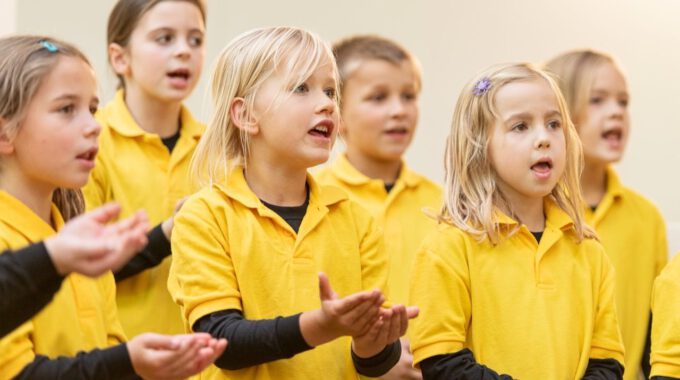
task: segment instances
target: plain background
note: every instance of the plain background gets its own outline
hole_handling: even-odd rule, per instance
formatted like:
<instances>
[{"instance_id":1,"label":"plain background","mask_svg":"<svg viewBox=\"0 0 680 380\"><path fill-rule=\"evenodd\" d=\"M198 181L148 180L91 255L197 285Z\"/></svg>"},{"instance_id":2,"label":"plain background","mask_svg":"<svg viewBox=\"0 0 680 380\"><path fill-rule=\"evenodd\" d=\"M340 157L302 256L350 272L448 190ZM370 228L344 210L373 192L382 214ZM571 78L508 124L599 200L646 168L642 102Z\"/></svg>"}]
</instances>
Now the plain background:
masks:
<instances>
[{"instance_id":1,"label":"plain background","mask_svg":"<svg viewBox=\"0 0 680 380\"><path fill-rule=\"evenodd\" d=\"M314 1L310 0L264 1L207 0L207 53L202 80L187 103L199 120L207 120L206 87L214 58L230 39L249 29L262 26L291 25L310 29L330 41L355 33L375 33L400 41L420 59L424 72L419 129L406 158L411 167L441 183L443 176L443 142L450 126L453 106L461 88L475 73L492 64L519 61L541 62L568 49L589 47L609 52L618 58L627 74L631 99L632 132L625 159L616 167L625 183L645 195L659 206L669 225L672 253L680 248L680 210L678 165L680 161L680 30L677 23L680 12L680 2L673 0L634 1L630 0L569 0L551 1L533 0L423 1L401 0L372 0ZM112 98L116 81L106 62L105 32L108 14L115 0L0 0L0 35L15 33L48 34L76 44L90 57L100 81L101 97L105 102Z\"/></svg>"}]
</instances>

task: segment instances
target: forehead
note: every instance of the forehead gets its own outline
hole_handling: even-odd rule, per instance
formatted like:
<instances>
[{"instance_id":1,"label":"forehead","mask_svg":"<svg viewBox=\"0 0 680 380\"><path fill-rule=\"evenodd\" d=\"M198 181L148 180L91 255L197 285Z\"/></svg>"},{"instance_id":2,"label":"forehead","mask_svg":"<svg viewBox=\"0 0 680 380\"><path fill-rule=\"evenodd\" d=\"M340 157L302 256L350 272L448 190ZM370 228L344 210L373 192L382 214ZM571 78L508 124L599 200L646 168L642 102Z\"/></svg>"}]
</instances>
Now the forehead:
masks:
<instances>
[{"instance_id":1,"label":"forehead","mask_svg":"<svg viewBox=\"0 0 680 380\"><path fill-rule=\"evenodd\" d=\"M346 85L355 84L366 84L373 85L377 84L401 86L417 86L418 80L414 67L409 60L403 60L397 63L381 59L359 59L354 63L349 63L356 66L347 78Z\"/></svg>"},{"instance_id":2,"label":"forehead","mask_svg":"<svg viewBox=\"0 0 680 380\"><path fill-rule=\"evenodd\" d=\"M143 14L138 23L136 29L147 30L153 30L161 28L171 28L197 29L204 30L203 18L199 8L196 5L186 1L174 1L170 0L160 2Z\"/></svg>"},{"instance_id":3,"label":"forehead","mask_svg":"<svg viewBox=\"0 0 680 380\"><path fill-rule=\"evenodd\" d=\"M611 63L607 62L596 68L594 72L593 85L592 89L596 90L604 88L607 89L611 89L619 91L625 91L627 86L625 78L618 68Z\"/></svg>"},{"instance_id":4,"label":"forehead","mask_svg":"<svg viewBox=\"0 0 680 380\"><path fill-rule=\"evenodd\" d=\"M546 80L542 78L534 78L523 80L510 82L499 89L495 96L495 108L500 117L508 116L513 113L526 112L530 113L537 112L542 113L548 111L559 110L559 106L556 95Z\"/></svg>"},{"instance_id":5,"label":"forehead","mask_svg":"<svg viewBox=\"0 0 680 380\"><path fill-rule=\"evenodd\" d=\"M87 98L96 97L97 85L95 75L93 69L85 62L81 58L66 56L60 56L52 70L44 78L35 95L36 98L54 98L66 93L71 94L76 94L82 97Z\"/></svg>"}]
</instances>

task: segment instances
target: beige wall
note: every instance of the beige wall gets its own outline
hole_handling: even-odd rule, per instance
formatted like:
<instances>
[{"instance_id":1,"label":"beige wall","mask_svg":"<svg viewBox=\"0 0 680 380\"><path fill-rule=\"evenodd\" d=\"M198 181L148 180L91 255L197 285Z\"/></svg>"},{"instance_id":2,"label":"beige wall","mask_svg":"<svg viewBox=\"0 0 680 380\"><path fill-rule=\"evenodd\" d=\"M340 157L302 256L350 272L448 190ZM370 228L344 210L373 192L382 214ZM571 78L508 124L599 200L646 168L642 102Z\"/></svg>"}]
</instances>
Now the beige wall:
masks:
<instances>
[{"instance_id":1,"label":"beige wall","mask_svg":"<svg viewBox=\"0 0 680 380\"><path fill-rule=\"evenodd\" d=\"M16 28L16 0L0 0L0 36L2 36L15 32Z\"/></svg>"},{"instance_id":2,"label":"beige wall","mask_svg":"<svg viewBox=\"0 0 680 380\"><path fill-rule=\"evenodd\" d=\"M523 60L543 60L566 49L581 47L591 47L608 51L619 58L628 74L632 97L633 132L627 154L619 169L624 181L656 202L669 221L680 221L680 202L677 198L680 182L676 167L680 161L680 75L680 29L677 25L680 3L673 0L641 1L602 0L522 1L483 0L479 1L346 0L333 2L316 0L258 1L208 0L207 75L213 59L226 42L241 32L253 27L284 24L308 28L331 40L353 33L377 33L401 41L421 59L424 72L424 90L422 95L420 129L407 158L411 166L441 182L443 141L448 129L454 102L461 86L476 72L493 63ZM114 81L105 64L105 31L107 14L115 1L111 0L16 0L17 31L23 33L48 33L79 44L91 58L100 76L103 100L111 98ZM205 119L203 100L206 76L188 102L198 116ZM7 8L0 8L0 25L6 17Z\"/></svg>"}]
</instances>

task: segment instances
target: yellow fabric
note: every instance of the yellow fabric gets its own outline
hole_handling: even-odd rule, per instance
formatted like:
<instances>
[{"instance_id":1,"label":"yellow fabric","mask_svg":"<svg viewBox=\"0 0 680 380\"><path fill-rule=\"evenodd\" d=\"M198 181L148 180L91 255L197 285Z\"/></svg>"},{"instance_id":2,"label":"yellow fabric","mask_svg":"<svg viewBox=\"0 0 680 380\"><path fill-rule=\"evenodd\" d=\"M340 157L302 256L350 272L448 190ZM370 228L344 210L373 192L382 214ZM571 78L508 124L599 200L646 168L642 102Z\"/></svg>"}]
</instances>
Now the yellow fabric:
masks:
<instances>
[{"instance_id":1,"label":"yellow fabric","mask_svg":"<svg viewBox=\"0 0 680 380\"><path fill-rule=\"evenodd\" d=\"M111 272L96 279L92 279L78 274L69 275L64 281L50 304L27 322L0 340L0 379L10 379L20 372L22 368L34 360L36 354L54 357L62 355L75 356L76 352L111 346L125 341L125 336L118 320L115 302L115 284ZM9 249L15 250L42 240L56 233L54 229L42 220L21 202L4 191L0 191L0 252ZM63 225L63 220L57 208L53 205L52 212L53 223L58 231Z\"/></svg>"},{"instance_id":2,"label":"yellow fabric","mask_svg":"<svg viewBox=\"0 0 680 380\"><path fill-rule=\"evenodd\" d=\"M411 282L411 303L420 307L421 313L409 329L415 364L433 356L454 353L465 348L472 350L477 362L499 372L520 379L581 379L590 358L600 359L611 358L623 363L624 354L618 327L614 302L614 271L600 244L591 238L576 243L570 218L551 201L546 201L546 227L539 245L525 226L493 247L488 241L480 243L472 236L448 224L442 224L427 238L416 255ZM507 231L518 223L499 212L498 222L502 231Z\"/></svg>"},{"instance_id":3,"label":"yellow fabric","mask_svg":"<svg viewBox=\"0 0 680 380\"><path fill-rule=\"evenodd\" d=\"M640 372L641 359L648 331L652 286L655 279L667 262L668 252L665 224L660 213L655 206L642 196L623 186L613 169L609 168L607 172L607 192L595 211L586 210L586 220L597 232L601 242L616 271L616 302L619 324L626 353L626 358L624 380L635 380Z\"/></svg>"},{"instance_id":4,"label":"yellow fabric","mask_svg":"<svg viewBox=\"0 0 680 380\"><path fill-rule=\"evenodd\" d=\"M320 188L309 175L309 204L298 234L276 213L263 205L247 185L241 168L236 168L224 185L214 185L192 196L177 215L172 239L173 259L168 286L173 297L182 308L188 330L201 317L220 310L237 309L242 311L246 319L258 320L290 315L320 308L318 272L326 273L334 290L341 297L363 290L379 288L385 291L387 278L387 259L382 246L382 237L371 218L361 207L350 201L341 190L329 187ZM358 376L352 364L350 353L350 338L344 337L289 358L235 371L224 371L212 365L200 375L202 379L354 379Z\"/></svg>"},{"instance_id":5,"label":"yellow fabric","mask_svg":"<svg viewBox=\"0 0 680 380\"><path fill-rule=\"evenodd\" d=\"M110 201L116 201L122 205L121 219L141 209L147 210L151 225L157 225L173 215L176 202L198 190L191 183L189 177L189 162L205 126L195 121L187 109L182 107L180 137L171 155L158 135L147 133L138 126L126 106L123 97L123 92L119 91L112 102L98 112L96 116L102 127L96 164L84 192L88 208L94 208ZM183 329L180 312L168 293L166 285L171 258L167 257L160 265L118 283L117 298L120 319L128 336L133 337L144 332L155 332L167 334L182 333Z\"/></svg>"},{"instance_id":6,"label":"yellow fabric","mask_svg":"<svg viewBox=\"0 0 680 380\"><path fill-rule=\"evenodd\" d=\"M409 275L415 253L426 235L436 227L436 221L431 217L426 215L423 210L427 210L434 216L440 211L442 200L442 190L438 185L409 169L404 162L397 180L389 193L385 190L384 181L377 179L372 179L359 172L347 159L345 155L341 155L333 164L317 173L314 177L322 184L340 187L347 192L350 198L369 211L383 231L385 239L385 249L390 261L389 281L390 297L391 302L404 304L408 303Z\"/></svg>"},{"instance_id":7,"label":"yellow fabric","mask_svg":"<svg viewBox=\"0 0 680 380\"><path fill-rule=\"evenodd\" d=\"M662 376L680 378L680 255L676 255L655 281L652 300L653 323L652 330L651 365L652 365L651 376Z\"/></svg>"}]
</instances>

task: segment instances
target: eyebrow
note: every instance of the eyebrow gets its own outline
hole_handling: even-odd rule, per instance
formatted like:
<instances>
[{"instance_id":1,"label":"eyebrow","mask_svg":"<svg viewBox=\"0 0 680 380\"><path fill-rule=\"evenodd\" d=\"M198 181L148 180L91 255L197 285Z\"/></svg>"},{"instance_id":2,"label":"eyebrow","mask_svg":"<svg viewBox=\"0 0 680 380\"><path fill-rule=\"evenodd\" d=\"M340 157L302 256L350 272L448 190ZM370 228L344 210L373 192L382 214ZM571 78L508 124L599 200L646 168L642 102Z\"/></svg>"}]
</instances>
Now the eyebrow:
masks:
<instances>
[{"instance_id":1,"label":"eyebrow","mask_svg":"<svg viewBox=\"0 0 680 380\"><path fill-rule=\"evenodd\" d=\"M68 94L63 94L53 99L54 102L59 101L66 100L70 100L75 101L80 99L81 98L77 95L73 94L70 94L66 93ZM96 96L91 99L91 100L99 104L100 100L97 96Z\"/></svg>"},{"instance_id":2,"label":"eyebrow","mask_svg":"<svg viewBox=\"0 0 680 380\"><path fill-rule=\"evenodd\" d=\"M510 115L509 117L504 120L504 124L515 120L521 120L528 119L533 117L530 113L526 112L520 112L522 113L518 113ZM544 115L544 117L551 117L555 116L562 117L562 114L557 110L548 110Z\"/></svg>"},{"instance_id":3,"label":"eyebrow","mask_svg":"<svg viewBox=\"0 0 680 380\"><path fill-rule=\"evenodd\" d=\"M178 29L174 28L165 26L160 26L149 31L149 34L155 34L161 32L174 32ZM189 30L189 33L192 33L197 32L202 34L206 34L204 29L197 28L193 28Z\"/></svg>"},{"instance_id":4,"label":"eyebrow","mask_svg":"<svg viewBox=\"0 0 680 380\"><path fill-rule=\"evenodd\" d=\"M591 93L602 94L609 94L610 92L606 90L602 89L593 88L591 91ZM629 95L628 91L622 91L618 92L613 93L617 95L622 95L629 96Z\"/></svg>"}]
</instances>

